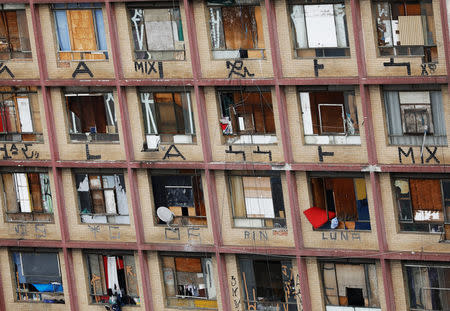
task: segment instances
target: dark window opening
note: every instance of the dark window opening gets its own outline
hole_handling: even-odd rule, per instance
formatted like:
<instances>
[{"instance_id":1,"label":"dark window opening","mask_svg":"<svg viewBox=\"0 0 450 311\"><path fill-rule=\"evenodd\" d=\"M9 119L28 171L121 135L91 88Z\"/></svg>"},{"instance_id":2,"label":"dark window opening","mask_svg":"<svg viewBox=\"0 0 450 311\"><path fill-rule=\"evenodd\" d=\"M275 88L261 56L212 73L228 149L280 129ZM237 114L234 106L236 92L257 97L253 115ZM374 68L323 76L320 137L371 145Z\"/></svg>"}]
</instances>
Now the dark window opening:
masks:
<instances>
[{"instance_id":1,"label":"dark window opening","mask_svg":"<svg viewBox=\"0 0 450 311\"><path fill-rule=\"evenodd\" d=\"M200 173L189 174L181 172L175 175L152 175L151 177L155 209L157 209L162 206L167 207L174 215L173 225L199 225L204 226L207 224L205 203L204 201L201 177ZM159 219L157 221L160 225L165 223Z\"/></svg>"},{"instance_id":2,"label":"dark window opening","mask_svg":"<svg viewBox=\"0 0 450 311\"><path fill-rule=\"evenodd\" d=\"M52 253L40 252L36 253L24 252L12 252L12 260L14 267L14 276L16 287L16 301L33 302L54 303L61 304L65 304L61 273L58 253Z\"/></svg>"},{"instance_id":3,"label":"dark window opening","mask_svg":"<svg viewBox=\"0 0 450 311\"><path fill-rule=\"evenodd\" d=\"M116 117L115 112L114 98L112 93L94 94L89 95L79 94L65 94L68 116L70 139L73 141L118 141L119 137Z\"/></svg>"}]
</instances>

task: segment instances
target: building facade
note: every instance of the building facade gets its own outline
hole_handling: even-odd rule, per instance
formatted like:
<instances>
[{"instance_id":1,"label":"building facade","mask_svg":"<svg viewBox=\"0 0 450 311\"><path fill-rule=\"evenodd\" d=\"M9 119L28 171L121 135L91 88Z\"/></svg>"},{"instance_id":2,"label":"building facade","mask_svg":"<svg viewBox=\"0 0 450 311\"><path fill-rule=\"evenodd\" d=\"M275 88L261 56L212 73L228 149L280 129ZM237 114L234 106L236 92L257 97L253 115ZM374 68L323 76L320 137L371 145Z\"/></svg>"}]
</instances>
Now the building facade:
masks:
<instances>
[{"instance_id":1,"label":"building facade","mask_svg":"<svg viewBox=\"0 0 450 311\"><path fill-rule=\"evenodd\" d=\"M103 310L113 296L121 301L123 310L325 310L329 311L410 310L450 310L450 158L447 133L450 129L449 80L450 63L449 14L445 0L398 1L356 0L249 0L99 1L15 0L0 4L0 190L0 310Z\"/></svg>"}]
</instances>

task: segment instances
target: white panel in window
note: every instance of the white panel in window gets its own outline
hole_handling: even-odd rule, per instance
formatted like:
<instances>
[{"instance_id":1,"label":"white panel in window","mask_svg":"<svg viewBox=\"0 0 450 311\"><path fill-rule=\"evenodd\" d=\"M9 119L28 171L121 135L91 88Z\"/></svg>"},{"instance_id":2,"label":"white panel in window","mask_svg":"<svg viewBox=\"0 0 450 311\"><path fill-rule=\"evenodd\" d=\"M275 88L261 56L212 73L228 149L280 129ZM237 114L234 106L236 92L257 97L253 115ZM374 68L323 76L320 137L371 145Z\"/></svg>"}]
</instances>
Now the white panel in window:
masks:
<instances>
[{"instance_id":1,"label":"white panel in window","mask_svg":"<svg viewBox=\"0 0 450 311\"><path fill-rule=\"evenodd\" d=\"M17 100L19 115L21 126L21 132L33 132L33 127L31 113L28 98L22 98L18 97Z\"/></svg>"},{"instance_id":2,"label":"white panel in window","mask_svg":"<svg viewBox=\"0 0 450 311\"><path fill-rule=\"evenodd\" d=\"M304 134L307 135L313 134L313 127L311 114L310 101L309 93L305 92L301 92L300 95L301 104L302 112L303 125L304 129Z\"/></svg>"},{"instance_id":3,"label":"white panel in window","mask_svg":"<svg viewBox=\"0 0 450 311\"><path fill-rule=\"evenodd\" d=\"M429 104L431 103L429 91L425 91L423 92L399 92L399 99L401 104L413 104L424 103Z\"/></svg>"},{"instance_id":4,"label":"white panel in window","mask_svg":"<svg viewBox=\"0 0 450 311\"><path fill-rule=\"evenodd\" d=\"M335 24L334 11L333 5L308 5L304 6L305 12L306 25L308 37L308 44L310 48L337 47L336 28Z\"/></svg>"}]
</instances>

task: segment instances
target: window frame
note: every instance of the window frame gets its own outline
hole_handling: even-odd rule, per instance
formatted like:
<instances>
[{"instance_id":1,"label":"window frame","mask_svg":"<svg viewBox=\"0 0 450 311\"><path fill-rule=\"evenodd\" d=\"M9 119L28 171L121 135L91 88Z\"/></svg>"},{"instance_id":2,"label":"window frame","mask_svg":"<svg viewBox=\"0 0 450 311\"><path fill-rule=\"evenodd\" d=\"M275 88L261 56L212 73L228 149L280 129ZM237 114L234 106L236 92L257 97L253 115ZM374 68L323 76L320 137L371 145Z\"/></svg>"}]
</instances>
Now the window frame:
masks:
<instances>
[{"instance_id":1,"label":"window frame","mask_svg":"<svg viewBox=\"0 0 450 311\"><path fill-rule=\"evenodd\" d=\"M83 61L85 62L108 61L109 57L107 39L107 33L104 21L102 4L97 2L92 2L88 3L55 3L50 5L50 9L52 13L53 17L54 28L57 48L56 50L57 62L64 62L71 61L76 62ZM73 50L73 33L70 28L67 15L67 11L82 11L80 10L91 11L92 19L92 26L94 30L96 49L94 50ZM69 40L69 50L61 50L62 43L60 38L57 13L59 11L65 11L64 18L65 16L66 25L61 25L67 27L67 36ZM101 16L97 16L96 16L99 11ZM66 55L71 56L68 59ZM101 17L101 21L97 19ZM79 58L75 56L79 54ZM101 29L98 28L102 25Z\"/></svg>"},{"instance_id":2,"label":"window frame","mask_svg":"<svg viewBox=\"0 0 450 311\"><path fill-rule=\"evenodd\" d=\"M233 49L227 48L226 39L226 35L223 22L223 15L222 8L239 7L253 8L253 16L256 16L255 10L256 6L261 8L261 4L259 0L236 0L243 3L222 3L216 0L206 0L206 7L207 25L210 51L212 60L241 59L266 59L266 45L264 35L264 28L262 15L264 11L260 9L261 18L261 24L258 28L257 18L253 18L255 27L254 35L256 35L256 48L254 38L252 38L253 43L253 47L244 49L245 48ZM214 24L216 24L217 31L221 32L218 35L213 33L212 29ZM219 38L219 42L218 47L214 47L214 41L213 37ZM259 31L262 35L262 38L259 38ZM261 43L264 47L258 47ZM259 52L262 55L256 57ZM214 20L210 19L214 15ZM251 52L251 56L249 56L249 52ZM221 40L223 44L220 43Z\"/></svg>"},{"instance_id":3,"label":"window frame","mask_svg":"<svg viewBox=\"0 0 450 311\"><path fill-rule=\"evenodd\" d=\"M315 206L314 202L317 200L322 200L326 208L325 211L328 221L318 229L312 229L315 231L350 231L371 232L372 223L370 217L370 208L368 200L366 178L363 173L362 175L354 174L332 174L314 173L310 173L308 177L308 189L310 196L310 200L311 206ZM325 179L352 179L353 185L353 193L355 197L354 205L356 212L357 219L339 219L338 213L336 210L336 201L334 191L333 192L333 204L335 209L336 217L339 222L337 227L333 229L331 226L329 214L331 212L329 209L326 191ZM361 219L362 215L359 215L358 210L358 196L356 182L357 179L364 181L365 192L366 196L368 219ZM323 198L315 198L312 179L321 180L323 191ZM364 228L363 224L365 224L369 228ZM343 224L344 228L337 228ZM357 226L363 226L357 229Z\"/></svg>"},{"instance_id":4,"label":"window frame","mask_svg":"<svg viewBox=\"0 0 450 311\"><path fill-rule=\"evenodd\" d=\"M127 5L127 16L130 29L130 34L132 38L133 60L136 61L150 60L161 61L186 61L186 43L185 38L186 36L183 25L183 16L182 11L178 2L173 3L169 1L162 1L155 3L132 3ZM178 10L179 14L179 19L171 19L172 23L180 23L181 29L177 29L178 37L181 32L182 36L182 40L175 40L173 36L171 37L174 41L174 49L156 50L148 49L147 38L147 30L145 24L144 10L157 10L159 9ZM137 38L138 35L136 31L138 27L142 31L141 38ZM136 43L139 44L142 40L142 50L137 49ZM153 57L152 53L161 53L161 57ZM175 44L178 43L183 45L183 48L177 48ZM144 57L139 57L137 53L141 53ZM171 53L173 57L169 57Z\"/></svg>"},{"instance_id":5,"label":"window frame","mask_svg":"<svg viewBox=\"0 0 450 311\"><path fill-rule=\"evenodd\" d=\"M420 176L398 174L391 176L391 187L394 201L396 205L396 214L399 233L414 233L444 235L445 233L445 226L450 224L450 203L448 208L446 205L446 201L450 201L450 197L446 199L444 191L444 183L449 183L450 187L450 179L443 176L441 178L438 176L431 178L424 178ZM411 193L410 179L421 180L438 180L440 185L440 196L442 204L440 212L442 213L442 221L440 220L432 221L434 220L415 220L414 210ZM397 180L407 180L408 184L408 197L399 198L399 194L396 188L400 187L395 185ZM408 210L411 216L411 219L402 219L402 206L401 201L409 201ZM403 227L409 224L416 230L407 230ZM428 227L428 230L417 230L419 225L423 225L423 228Z\"/></svg>"},{"instance_id":6,"label":"window frame","mask_svg":"<svg viewBox=\"0 0 450 311\"><path fill-rule=\"evenodd\" d=\"M85 143L117 143L120 141L119 130L117 119L117 115L116 102L113 91L93 92L87 92L89 93L79 92L63 92L64 99L64 103L66 114L68 137L70 143L76 143L80 142ZM83 132L82 125L83 120L74 113L69 107L70 97L103 97L103 104L105 108L105 133L99 133L97 129L97 124L88 132ZM108 133L110 127L116 133ZM89 104L80 103L82 107ZM94 131L91 130L95 127Z\"/></svg>"},{"instance_id":7,"label":"window frame","mask_svg":"<svg viewBox=\"0 0 450 311\"><path fill-rule=\"evenodd\" d=\"M205 227L208 225L207 220L207 210L204 192L203 189L203 183L202 172L196 170L192 172L188 170L155 170L150 172L149 177L152 190L153 202L156 215L156 210L161 206L166 206L174 215L174 219L171 223L170 226L189 227L197 226ZM183 188L188 187L192 190L193 202L193 206L176 206L178 205L168 206L169 204L167 196L165 198L165 203L157 204L157 197L155 189L155 183L162 186L162 182L161 178L168 177L168 178L177 176L190 177L190 186L182 185L172 185L164 184L164 188ZM196 214L197 207L201 213L202 205L204 210L204 215L189 215L189 209L193 207ZM170 209L172 207L177 211L183 213L183 208L188 209L188 215L178 215ZM166 224L155 215L155 225L164 225ZM198 188L194 185L194 179L198 179L197 182ZM154 181L153 177L156 177Z\"/></svg>"},{"instance_id":8,"label":"window frame","mask_svg":"<svg viewBox=\"0 0 450 311\"><path fill-rule=\"evenodd\" d=\"M42 294L50 294L61 293L58 295L62 297L62 304L65 304L64 290L63 283L63 278L61 268L60 255L58 250L45 249L47 250L39 249L10 249L9 254L10 261L12 266L13 277L15 286L13 289L15 302L49 303L42 299ZM26 289L24 284L31 284L34 288L34 284L39 284L46 285L41 283L33 282L26 283L26 276L24 276L22 256L23 253L28 254L55 254L57 262L59 272L59 276L60 282L51 282L47 284L52 284L54 291L40 291L38 290L33 292ZM20 261L20 266L22 273L16 270L19 268L16 264L15 254L18 254ZM20 283L20 278L25 278L25 283ZM34 297L39 297L40 300L35 300ZM57 303L61 305L61 298ZM23 288L20 288L20 284L22 284ZM33 295L30 300L29 295ZM62 292L57 290L61 288Z\"/></svg>"},{"instance_id":9,"label":"window frame","mask_svg":"<svg viewBox=\"0 0 450 311\"><path fill-rule=\"evenodd\" d=\"M239 171L227 171L226 177L231 210L231 216L233 221L232 228L241 229L250 228L255 229L255 228L263 230L270 229L287 229L287 218L284 199L282 175L274 173L257 171L253 172ZM271 196L272 210L274 214L274 217L248 217L247 207L245 201L245 185L242 179L246 177L255 178L269 178L270 188L271 186ZM237 213L235 203L233 182L232 178L240 178L240 183L242 183L242 194L244 197L243 206L245 215L241 217L236 215ZM238 225L236 221L248 222L254 225ZM280 193L274 194L273 191L273 187L280 187L276 191ZM272 181L272 179L279 179L279 185L277 180ZM282 213L283 215L276 216L278 210L278 214ZM278 196L274 200L274 195ZM273 183L277 183L274 186ZM260 200L262 197L258 197ZM262 225L258 225L259 222Z\"/></svg>"},{"instance_id":10,"label":"window frame","mask_svg":"<svg viewBox=\"0 0 450 311\"><path fill-rule=\"evenodd\" d=\"M34 142L38 143L43 141L42 127L42 123L37 121L36 114L38 115L38 119L40 119L40 113L38 103L36 102L37 98L37 90L33 87L26 87L22 88L16 87L3 87L0 91L0 141L9 142ZM21 100L21 105L26 104L27 116L30 120L30 123L26 126L31 126L32 131L22 131L21 112L21 107L19 107L19 99L26 99L26 102ZM12 122L15 124L16 131L8 131L8 123ZM12 112L10 112L11 106L14 110L14 120L11 120L11 117L5 117ZM38 131L39 127L42 131ZM5 102L12 102L12 104Z\"/></svg>"},{"instance_id":11,"label":"window frame","mask_svg":"<svg viewBox=\"0 0 450 311\"><path fill-rule=\"evenodd\" d=\"M95 171L75 170L73 173L73 177L75 188L77 195L77 200L79 220L79 224L92 224L119 225L130 225L130 205L128 202L127 192L125 179L125 175L123 172L111 171ZM101 191L103 206L99 207L105 210L101 213L95 213L95 208L94 199L92 195L93 191ZM108 213L108 208L107 203L108 199L104 191L113 192L115 213ZM114 178L114 187L103 188L104 181L104 177L110 177ZM100 181L100 188L91 189L91 177L99 176L98 180ZM81 200L89 200L89 206L83 206ZM80 196L80 192L87 192L86 197L82 199ZM81 191L78 189L86 187L85 181L87 183L88 191ZM118 198L118 191L124 191L121 198ZM126 214L120 212L120 208L126 209ZM81 181L83 175L87 177L87 181L84 179ZM117 224L117 219L124 219L118 223ZM97 219L105 219L105 221L94 220ZM118 190L118 185L123 188ZM92 221L88 221L90 216ZM78 182L76 178L80 178ZM86 210L88 212L82 212Z\"/></svg>"},{"instance_id":12,"label":"window frame","mask_svg":"<svg viewBox=\"0 0 450 311\"><path fill-rule=\"evenodd\" d=\"M26 37L24 38L19 36L19 40L20 50L15 51L13 45L9 31L8 27L6 25L5 29L7 32L7 37L4 43L0 43L7 45L5 52L0 52L0 55L8 54L9 57L4 59L0 56L0 61L15 60L27 60L31 61L32 55L32 51L30 39L30 34L28 25L27 14L27 9L24 2L23 4L17 3L6 3L4 4L0 4L0 18L7 22L6 12L15 12L16 14L15 22L17 23L19 35L21 31L24 32L26 31ZM19 21L17 15L17 11L21 11L22 18L26 19L25 20L26 25L19 27ZM29 50L25 48L28 44ZM23 44L25 47L22 47Z\"/></svg>"},{"instance_id":13,"label":"window frame","mask_svg":"<svg viewBox=\"0 0 450 311\"><path fill-rule=\"evenodd\" d=\"M314 0L310 1L306 0L288 0L287 4L288 6L288 17L292 43L293 43L293 57L296 59L328 58L336 58L340 59L345 58L351 58L350 49L350 41L347 20L347 8L345 4L345 0L334 1L332 0ZM308 33L306 32L304 35L306 39L306 43L307 47L299 47L300 43L297 40L297 31L292 17L294 13L293 11L295 6L302 6L303 17L302 22L306 31L307 31L307 26L304 9L305 6L311 6L313 5L317 6L322 5L333 5L333 13L336 36L336 47L309 47ZM342 5L344 13L343 16L343 22L346 47L339 47L336 23L336 9L335 5ZM325 55L330 52L333 52L337 54L344 54L342 55ZM315 51L314 55L310 54ZM307 55L301 55L302 53ZM321 55L317 54L320 52Z\"/></svg>"},{"instance_id":14,"label":"window frame","mask_svg":"<svg viewBox=\"0 0 450 311\"><path fill-rule=\"evenodd\" d=\"M108 284L106 284L106 278L101 279L105 275L104 258L115 257L116 263L119 258L123 263L123 268L125 276L125 287L126 295L123 295L122 298L127 297L130 299L137 299L138 301L134 300L134 304L122 302L126 306L141 305L140 302L141 296L139 295L127 294L130 292L128 277L135 277L136 292L139 294L139 286L137 268L136 259L134 253L123 251L115 251L87 250L83 252L83 261L85 265L86 277L86 284L88 288L89 305L94 305L109 304L109 301L104 302L100 301L108 299L115 293L111 291L112 295L108 295L109 291ZM99 263L98 269L104 268L100 272L98 276L93 273L90 261L90 256L98 256L97 260ZM96 295L95 282L99 280L101 281L100 287L104 287L105 295L97 294ZM132 265L127 266L126 263L125 256L132 260ZM102 256L102 262L99 261L100 256Z\"/></svg>"},{"instance_id":15,"label":"window frame","mask_svg":"<svg viewBox=\"0 0 450 311\"><path fill-rule=\"evenodd\" d=\"M385 3L389 6L389 15L387 20L391 21L390 23L391 39L393 43L395 37L392 34L392 3L408 3L420 5L420 10L423 11L423 3L427 3L431 5L431 11L434 15L397 15L400 16L421 16L422 20L427 18L428 16L432 16L432 22L435 24L435 20L433 9L433 0L417 0L411 3L411 1L393 0L371 0L371 6L373 15L375 42L377 53L377 57L381 58L384 57L422 57L425 63L436 62L438 58L437 42L435 25L432 27L435 30L432 34L431 38L434 42L434 44L428 44L428 42L424 42L424 45L399 45L392 43L390 46L380 46L378 38L380 29L378 29L378 25L376 13L378 10L377 5ZM406 54L398 53L404 46L407 52ZM382 53L383 49L387 51L387 55ZM415 47L416 52L412 51ZM429 27L425 26L428 31ZM423 39L429 39L431 39L427 37ZM431 51L435 48L435 52ZM435 57L432 56L434 52ZM416 53L420 51L420 54Z\"/></svg>"},{"instance_id":16,"label":"window frame","mask_svg":"<svg viewBox=\"0 0 450 311\"><path fill-rule=\"evenodd\" d=\"M165 300L165 307L172 308L179 306L175 303L173 306L170 302L170 300L183 300L183 308L190 309L217 309L217 289L215 279L215 269L216 269L213 256L204 255L192 253L187 254L162 252L158 257L159 262L161 266L161 272L164 277L168 274L172 274L174 283L175 295L173 296L168 295L168 289L165 280L162 280ZM176 259L199 259L204 281L205 281L205 297L199 296L182 295L178 294L179 286L179 279L178 273L195 273L193 272L177 271ZM174 269L170 267L165 267L164 258L173 259ZM209 287L213 287L215 292L213 293L211 298L209 298L210 293L208 291L207 280L212 281ZM208 270L207 261L210 261L210 270L211 268L209 279L206 270ZM196 300L200 300L205 306L196 305ZM186 303L192 302L193 306L187 306ZM197 278L199 273L197 272Z\"/></svg>"},{"instance_id":17,"label":"window frame","mask_svg":"<svg viewBox=\"0 0 450 311\"><path fill-rule=\"evenodd\" d=\"M51 191L50 177L49 172L39 168L32 170L0 170L0 182L2 186L2 202L4 215L6 215L5 222L10 223L54 223L54 204ZM17 175L25 175L27 184L27 191L26 195L28 198L23 201L29 201L29 207L30 211L22 211L19 195L20 196L17 183L18 183L18 179ZM42 211L37 211L33 210L35 202L36 196L33 191L29 175L37 175L39 182L39 194L38 194ZM9 175L13 190L8 194L5 188L5 175ZM14 212L8 211L14 204L19 211ZM13 199L13 195L15 199L12 203L8 201ZM48 184L45 184L47 179ZM45 196L48 199L44 199Z\"/></svg>"}]
</instances>

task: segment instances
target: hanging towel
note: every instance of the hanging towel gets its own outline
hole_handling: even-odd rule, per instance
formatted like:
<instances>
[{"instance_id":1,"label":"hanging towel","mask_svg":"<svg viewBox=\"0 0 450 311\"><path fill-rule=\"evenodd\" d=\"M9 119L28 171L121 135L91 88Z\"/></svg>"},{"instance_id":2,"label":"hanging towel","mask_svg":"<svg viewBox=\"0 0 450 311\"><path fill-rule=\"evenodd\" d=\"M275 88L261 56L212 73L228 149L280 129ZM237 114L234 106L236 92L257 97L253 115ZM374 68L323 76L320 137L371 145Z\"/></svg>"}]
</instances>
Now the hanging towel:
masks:
<instances>
[{"instance_id":1,"label":"hanging towel","mask_svg":"<svg viewBox=\"0 0 450 311\"><path fill-rule=\"evenodd\" d=\"M116 258L115 256L109 257L108 255L107 260L107 265L108 273L107 271L108 279L108 288L110 288L111 289L113 294L117 294L121 295L121 293L118 280L117 267Z\"/></svg>"}]
</instances>

